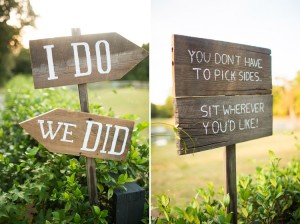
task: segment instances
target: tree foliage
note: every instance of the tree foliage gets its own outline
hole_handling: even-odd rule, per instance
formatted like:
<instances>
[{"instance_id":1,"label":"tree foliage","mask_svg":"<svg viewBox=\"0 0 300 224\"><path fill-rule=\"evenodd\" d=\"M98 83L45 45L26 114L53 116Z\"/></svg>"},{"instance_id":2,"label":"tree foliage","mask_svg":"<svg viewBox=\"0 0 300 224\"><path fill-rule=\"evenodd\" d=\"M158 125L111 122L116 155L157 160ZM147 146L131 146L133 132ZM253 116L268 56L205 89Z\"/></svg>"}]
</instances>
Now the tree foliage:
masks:
<instances>
[{"instance_id":1,"label":"tree foliage","mask_svg":"<svg viewBox=\"0 0 300 224\"><path fill-rule=\"evenodd\" d=\"M12 74L11 70L14 66L13 56L13 52L17 50L21 45L20 41L22 29L26 26L33 26L36 16L30 4L29 0L24 0L20 1L16 0L0 0L0 54L0 85L4 83Z\"/></svg>"},{"instance_id":2,"label":"tree foliage","mask_svg":"<svg viewBox=\"0 0 300 224\"><path fill-rule=\"evenodd\" d=\"M147 57L142 61L126 75L121 79L123 80L132 80L145 81L149 81L149 57ZM148 44L144 44L143 43L142 48L149 52L149 43Z\"/></svg>"},{"instance_id":3,"label":"tree foliage","mask_svg":"<svg viewBox=\"0 0 300 224\"><path fill-rule=\"evenodd\" d=\"M15 65L12 71L15 74L20 74L18 73L27 74L31 74L31 69L30 54L29 49L25 48L22 48L19 53L18 55L14 56L14 59Z\"/></svg>"},{"instance_id":4,"label":"tree foliage","mask_svg":"<svg viewBox=\"0 0 300 224\"><path fill-rule=\"evenodd\" d=\"M289 80L281 79L285 82L283 86L273 86L273 91L272 91L274 102L273 110L275 116L290 116L291 118L295 118L295 117L300 115L300 71L298 71L297 76L291 81L287 81Z\"/></svg>"},{"instance_id":5,"label":"tree foliage","mask_svg":"<svg viewBox=\"0 0 300 224\"><path fill-rule=\"evenodd\" d=\"M171 118L174 114L173 103L173 99L170 95L166 100L164 105L159 105L151 104L151 117L154 118L158 117L163 118Z\"/></svg>"},{"instance_id":6,"label":"tree foliage","mask_svg":"<svg viewBox=\"0 0 300 224\"><path fill-rule=\"evenodd\" d=\"M293 86L294 92L293 97L294 95L294 107L295 113L298 117L300 114L300 71L298 71L297 75L293 82Z\"/></svg>"}]
</instances>

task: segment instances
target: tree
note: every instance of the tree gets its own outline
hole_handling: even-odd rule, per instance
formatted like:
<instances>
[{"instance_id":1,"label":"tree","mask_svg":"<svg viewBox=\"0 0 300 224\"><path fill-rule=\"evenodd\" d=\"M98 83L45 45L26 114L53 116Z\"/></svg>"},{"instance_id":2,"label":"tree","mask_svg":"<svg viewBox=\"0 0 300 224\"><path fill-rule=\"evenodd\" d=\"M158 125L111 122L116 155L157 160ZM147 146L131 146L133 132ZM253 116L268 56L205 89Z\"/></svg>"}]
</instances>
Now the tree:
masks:
<instances>
[{"instance_id":1,"label":"tree","mask_svg":"<svg viewBox=\"0 0 300 224\"><path fill-rule=\"evenodd\" d=\"M299 72L298 70L297 75L293 81L293 85L294 99L294 107L295 113L298 117L300 114L300 70Z\"/></svg>"},{"instance_id":2,"label":"tree","mask_svg":"<svg viewBox=\"0 0 300 224\"><path fill-rule=\"evenodd\" d=\"M123 80L134 80L145 81L149 81L149 57L147 57L141 62L126 75L121 79ZM148 44L144 44L143 43L142 48L148 51L149 53L149 43Z\"/></svg>"},{"instance_id":3,"label":"tree","mask_svg":"<svg viewBox=\"0 0 300 224\"><path fill-rule=\"evenodd\" d=\"M25 48L22 48L19 53L19 54L14 57L15 65L12 71L15 74L23 73L24 74L31 74L31 69L30 54L29 49Z\"/></svg>"},{"instance_id":4,"label":"tree","mask_svg":"<svg viewBox=\"0 0 300 224\"><path fill-rule=\"evenodd\" d=\"M154 118L160 117L161 118L171 118L174 114L173 103L173 99L170 95L166 100L164 105L156 105L151 103L151 117Z\"/></svg>"},{"instance_id":5,"label":"tree","mask_svg":"<svg viewBox=\"0 0 300 224\"><path fill-rule=\"evenodd\" d=\"M22 29L26 26L33 26L36 16L30 4L29 0L24 0L20 1L16 0L0 0L0 62L0 86L12 75L11 71L14 65L13 56L13 52L17 50L21 45L21 33ZM10 21L12 16L14 20L14 24Z\"/></svg>"},{"instance_id":6,"label":"tree","mask_svg":"<svg viewBox=\"0 0 300 224\"><path fill-rule=\"evenodd\" d=\"M151 104L151 117L154 118L158 117L159 113L158 115L158 110L156 105L152 103Z\"/></svg>"},{"instance_id":7,"label":"tree","mask_svg":"<svg viewBox=\"0 0 300 224\"><path fill-rule=\"evenodd\" d=\"M273 86L272 92L273 96L273 114L276 116L288 116L289 114L289 108L288 101L284 100L287 98L287 95L284 87L282 86Z\"/></svg>"}]
</instances>

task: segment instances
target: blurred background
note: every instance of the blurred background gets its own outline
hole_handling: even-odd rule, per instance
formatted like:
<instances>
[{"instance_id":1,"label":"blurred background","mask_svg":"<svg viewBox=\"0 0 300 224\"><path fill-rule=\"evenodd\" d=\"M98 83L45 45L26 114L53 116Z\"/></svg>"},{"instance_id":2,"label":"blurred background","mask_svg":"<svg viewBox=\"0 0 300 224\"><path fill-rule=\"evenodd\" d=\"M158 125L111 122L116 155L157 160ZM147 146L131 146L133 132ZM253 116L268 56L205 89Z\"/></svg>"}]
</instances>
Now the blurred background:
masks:
<instances>
[{"instance_id":1,"label":"blurred background","mask_svg":"<svg viewBox=\"0 0 300 224\"><path fill-rule=\"evenodd\" d=\"M173 129L174 121L172 90L172 54L171 50L172 34L176 34L195 37L218 40L267 48L271 49L272 65L273 101L273 136L237 144L237 175L246 174L254 174L257 166L268 163L269 157L268 151L273 150L277 156L281 158L280 165L285 166L295 156L299 159L298 140L300 132L300 46L299 42L300 36L300 4L297 0L279 1L265 1L253 0L239 1L235 0L225 1L218 0L208 1L187 0L182 2L151 0L151 43L150 68L151 72L150 81L151 90L150 94L152 123L151 134L152 153L151 162L152 203L155 208L157 194L167 194L171 199L173 205L182 206L191 200L199 187L206 187L211 181L217 189L224 186L224 147L188 155L178 156Z\"/></svg>"}]
</instances>

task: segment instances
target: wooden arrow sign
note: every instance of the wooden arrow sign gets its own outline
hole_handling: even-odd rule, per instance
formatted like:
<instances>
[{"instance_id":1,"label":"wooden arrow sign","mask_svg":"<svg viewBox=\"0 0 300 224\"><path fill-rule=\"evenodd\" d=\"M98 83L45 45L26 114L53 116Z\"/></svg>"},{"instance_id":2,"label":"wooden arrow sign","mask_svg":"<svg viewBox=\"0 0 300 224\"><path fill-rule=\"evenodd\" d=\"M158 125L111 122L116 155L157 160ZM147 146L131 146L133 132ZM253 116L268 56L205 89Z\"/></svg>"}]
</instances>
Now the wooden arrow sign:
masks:
<instances>
[{"instance_id":1,"label":"wooden arrow sign","mask_svg":"<svg viewBox=\"0 0 300 224\"><path fill-rule=\"evenodd\" d=\"M74 155L82 155L87 157L114 160L125 160L130 146L132 130L134 125L133 121L126 120L80 112L76 112L63 109L55 109L53 110L19 124L30 134L30 135L47 148L51 152Z\"/></svg>"},{"instance_id":2,"label":"wooden arrow sign","mask_svg":"<svg viewBox=\"0 0 300 224\"><path fill-rule=\"evenodd\" d=\"M148 55L148 52L116 33L106 33L104 34L98 34L63 37L35 40L30 41L30 50L34 85L36 89L95 82L120 79Z\"/></svg>"}]
</instances>

